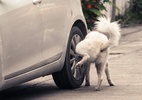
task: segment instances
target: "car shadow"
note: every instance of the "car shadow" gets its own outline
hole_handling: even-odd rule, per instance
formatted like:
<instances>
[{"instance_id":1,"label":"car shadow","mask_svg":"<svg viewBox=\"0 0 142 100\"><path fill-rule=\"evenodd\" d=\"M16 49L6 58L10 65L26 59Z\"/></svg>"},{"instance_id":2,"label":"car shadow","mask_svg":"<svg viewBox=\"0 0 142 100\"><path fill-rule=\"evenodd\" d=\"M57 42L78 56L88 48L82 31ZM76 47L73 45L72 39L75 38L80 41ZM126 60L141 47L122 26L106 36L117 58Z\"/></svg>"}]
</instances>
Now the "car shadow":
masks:
<instances>
[{"instance_id":1,"label":"car shadow","mask_svg":"<svg viewBox=\"0 0 142 100\"><path fill-rule=\"evenodd\" d=\"M56 86L49 84L44 84L46 85L42 85L32 86L28 85L24 86L26 85L21 85L8 89L4 91L1 91L0 94L0 100L31 100L33 98L38 98L43 96L44 98L45 94L47 96L52 94L57 93L61 91L61 89L60 89Z\"/></svg>"},{"instance_id":2,"label":"car shadow","mask_svg":"<svg viewBox=\"0 0 142 100\"><path fill-rule=\"evenodd\" d=\"M88 87L84 86L84 83L80 88L74 89L60 89L52 82L46 82L48 83L44 82L46 83L29 84L29 83L19 85L14 87L0 92L0 100L48 100L46 99L51 100L49 99L55 100L59 98L59 97L64 98L70 99L66 96L76 96L74 97L75 99L77 95L79 96L86 95L86 93L94 95L94 93L97 95L99 95L99 93L104 93L110 89L112 89L108 86L104 85L103 84L101 92L98 92L94 91L94 87L96 86L92 85Z\"/></svg>"}]
</instances>

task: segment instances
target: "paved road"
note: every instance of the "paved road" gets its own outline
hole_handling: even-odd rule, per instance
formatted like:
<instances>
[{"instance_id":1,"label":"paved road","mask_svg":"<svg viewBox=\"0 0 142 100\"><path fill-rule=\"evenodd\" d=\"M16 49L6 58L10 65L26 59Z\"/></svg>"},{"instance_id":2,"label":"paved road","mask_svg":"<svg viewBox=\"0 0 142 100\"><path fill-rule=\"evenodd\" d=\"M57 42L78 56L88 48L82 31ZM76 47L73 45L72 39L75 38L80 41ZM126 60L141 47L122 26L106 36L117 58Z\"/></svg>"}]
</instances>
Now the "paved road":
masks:
<instances>
[{"instance_id":1,"label":"paved road","mask_svg":"<svg viewBox=\"0 0 142 100\"><path fill-rule=\"evenodd\" d=\"M73 90L61 90L57 88L52 79L51 76L40 78L37 79L23 84L15 87L4 92L0 94L1 98L2 98L3 95L3 99L1 99L0 100L142 100L142 31L138 31L140 32L137 32L125 35L121 40L120 45L117 47L112 49L111 52L109 60L109 64L111 73L111 76L113 80L116 84L116 86L110 87L108 85L104 75L104 80L102 86L102 90L100 91L94 91L94 88L97 83L97 79L95 69L92 64L91 69L91 86L89 87L85 87L84 84L80 88Z\"/></svg>"}]
</instances>

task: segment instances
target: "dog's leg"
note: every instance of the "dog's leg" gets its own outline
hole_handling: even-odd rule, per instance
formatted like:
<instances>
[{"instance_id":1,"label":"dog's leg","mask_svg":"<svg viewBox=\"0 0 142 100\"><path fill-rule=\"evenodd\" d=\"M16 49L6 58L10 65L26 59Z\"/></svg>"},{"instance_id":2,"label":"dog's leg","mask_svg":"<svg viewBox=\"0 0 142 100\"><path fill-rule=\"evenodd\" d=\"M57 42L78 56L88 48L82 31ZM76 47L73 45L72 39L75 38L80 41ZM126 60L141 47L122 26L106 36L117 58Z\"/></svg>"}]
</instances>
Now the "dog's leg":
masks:
<instances>
[{"instance_id":1,"label":"dog's leg","mask_svg":"<svg viewBox=\"0 0 142 100\"><path fill-rule=\"evenodd\" d=\"M97 85L95 89L97 91L99 91L101 88L102 80L103 82L102 74L104 71L105 67L105 63L102 63L102 62L98 64L97 63L96 68L98 77L98 81Z\"/></svg>"},{"instance_id":2,"label":"dog's leg","mask_svg":"<svg viewBox=\"0 0 142 100\"><path fill-rule=\"evenodd\" d=\"M83 59L82 57L81 61L79 61L76 65L76 67L79 67L83 64L87 62L90 58L91 57L87 54L81 54L83 55Z\"/></svg>"},{"instance_id":3,"label":"dog's leg","mask_svg":"<svg viewBox=\"0 0 142 100\"><path fill-rule=\"evenodd\" d=\"M85 65L87 65L86 68L85 78L86 78L85 82L85 86L90 86L90 73L89 75L90 71L90 66L91 64L89 62Z\"/></svg>"},{"instance_id":4,"label":"dog's leg","mask_svg":"<svg viewBox=\"0 0 142 100\"><path fill-rule=\"evenodd\" d=\"M108 82L110 86L114 86L116 84L111 80L109 72L108 62L106 65L105 71Z\"/></svg>"}]
</instances>

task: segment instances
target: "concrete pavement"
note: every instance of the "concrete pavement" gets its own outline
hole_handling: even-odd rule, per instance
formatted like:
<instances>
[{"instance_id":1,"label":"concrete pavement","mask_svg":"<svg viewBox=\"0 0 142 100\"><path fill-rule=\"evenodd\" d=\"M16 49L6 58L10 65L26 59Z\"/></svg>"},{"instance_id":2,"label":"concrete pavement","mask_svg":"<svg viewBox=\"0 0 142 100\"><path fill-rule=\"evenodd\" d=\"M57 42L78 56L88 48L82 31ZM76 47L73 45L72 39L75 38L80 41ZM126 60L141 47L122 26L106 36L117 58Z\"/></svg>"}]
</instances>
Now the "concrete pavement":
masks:
<instances>
[{"instance_id":1,"label":"concrete pavement","mask_svg":"<svg viewBox=\"0 0 142 100\"><path fill-rule=\"evenodd\" d=\"M142 25L137 25L139 26L134 26L121 28L122 37L123 36L124 36L128 34L134 33L142 30Z\"/></svg>"},{"instance_id":2,"label":"concrete pavement","mask_svg":"<svg viewBox=\"0 0 142 100\"><path fill-rule=\"evenodd\" d=\"M113 100L142 100L142 29L141 31L142 27L140 26L135 27L126 29L122 29L123 34L122 34L123 36L118 47L112 49L111 52L109 63L110 63L112 77L114 80L116 84L116 86L114 89L116 88L116 90L113 90L112 94L114 99L110 99ZM110 100L109 98L108 100Z\"/></svg>"}]
</instances>

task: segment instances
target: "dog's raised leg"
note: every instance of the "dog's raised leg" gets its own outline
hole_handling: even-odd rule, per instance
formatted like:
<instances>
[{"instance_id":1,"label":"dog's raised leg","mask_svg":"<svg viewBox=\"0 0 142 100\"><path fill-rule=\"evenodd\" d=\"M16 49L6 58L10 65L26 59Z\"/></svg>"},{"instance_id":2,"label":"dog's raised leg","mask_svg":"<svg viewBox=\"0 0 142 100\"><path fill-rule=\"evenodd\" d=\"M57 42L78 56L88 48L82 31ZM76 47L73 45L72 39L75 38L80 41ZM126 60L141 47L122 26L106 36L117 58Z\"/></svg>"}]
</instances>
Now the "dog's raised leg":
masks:
<instances>
[{"instance_id":1,"label":"dog's raised leg","mask_svg":"<svg viewBox=\"0 0 142 100\"><path fill-rule=\"evenodd\" d=\"M90 65L92 65L88 62L87 61L86 67L85 80L85 86L90 86L90 73L89 75L90 71Z\"/></svg>"},{"instance_id":2,"label":"dog's raised leg","mask_svg":"<svg viewBox=\"0 0 142 100\"><path fill-rule=\"evenodd\" d=\"M114 86L115 84L111 79L110 77L108 64L107 62L105 70L106 76L107 79L110 86Z\"/></svg>"},{"instance_id":3,"label":"dog's raised leg","mask_svg":"<svg viewBox=\"0 0 142 100\"><path fill-rule=\"evenodd\" d=\"M76 65L76 67L81 67L81 65L87 62L90 58L91 57L87 54L80 54L83 55L83 59L82 57L81 61L79 61Z\"/></svg>"},{"instance_id":4,"label":"dog's raised leg","mask_svg":"<svg viewBox=\"0 0 142 100\"><path fill-rule=\"evenodd\" d=\"M102 73L104 72L105 66L107 64L100 62L102 63L97 64L96 67L98 78L98 82L96 87L95 90L98 91L101 89L101 85L103 80Z\"/></svg>"}]
</instances>

